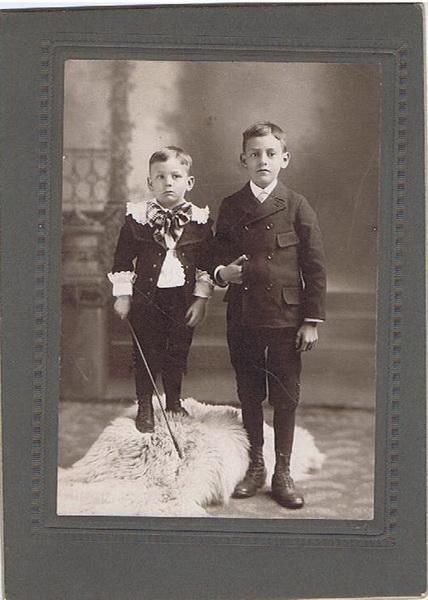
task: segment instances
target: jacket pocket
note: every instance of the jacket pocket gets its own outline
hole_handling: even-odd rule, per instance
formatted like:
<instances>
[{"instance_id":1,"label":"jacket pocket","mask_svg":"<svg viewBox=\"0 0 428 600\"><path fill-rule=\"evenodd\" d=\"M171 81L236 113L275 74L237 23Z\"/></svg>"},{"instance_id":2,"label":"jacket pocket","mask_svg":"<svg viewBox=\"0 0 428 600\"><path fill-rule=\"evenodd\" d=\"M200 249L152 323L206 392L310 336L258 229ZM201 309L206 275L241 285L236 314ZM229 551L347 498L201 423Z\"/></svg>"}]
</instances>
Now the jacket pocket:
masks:
<instances>
[{"instance_id":1,"label":"jacket pocket","mask_svg":"<svg viewBox=\"0 0 428 600\"><path fill-rule=\"evenodd\" d=\"M277 243L279 247L283 248L296 245L299 243L299 239L295 231L294 230L292 231L285 232L279 233L277 235Z\"/></svg>"},{"instance_id":2,"label":"jacket pocket","mask_svg":"<svg viewBox=\"0 0 428 600\"><path fill-rule=\"evenodd\" d=\"M292 288L284 287L282 290L282 296L284 301L289 305L299 305L301 302L301 289L299 288Z\"/></svg>"}]
</instances>

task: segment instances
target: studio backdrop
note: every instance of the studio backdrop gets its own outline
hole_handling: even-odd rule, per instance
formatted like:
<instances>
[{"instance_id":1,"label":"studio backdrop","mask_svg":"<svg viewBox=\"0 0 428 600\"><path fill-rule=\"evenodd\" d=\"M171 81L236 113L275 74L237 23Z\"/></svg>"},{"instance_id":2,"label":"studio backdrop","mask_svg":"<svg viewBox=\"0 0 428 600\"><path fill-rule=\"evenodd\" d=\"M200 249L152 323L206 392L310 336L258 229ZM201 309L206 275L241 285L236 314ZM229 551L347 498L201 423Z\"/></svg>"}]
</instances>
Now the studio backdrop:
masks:
<instances>
[{"instance_id":1,"label":"studio backdrop","mask_svg":"<svg viewBox=\"0 0 428 600\"><path fill-rule=\"evenodd\" d=\"M208 205L214 221L222 199L242 187L248 178L240 163L243 130L255 122L269 120L286 130L290 164L280 176L286 185L304 195L318 215L325 246L328 277L327 320L320 328L320 341L317 351L304 357L303 406L363 410L371 414L370 436L374 436L375 380L375 319L377 268L377 237L382 79L379 65L323 62L221 62L122 60L67 60L65 66L63 149L63 279L61 377L61 400L115 402L133 399L131 346L127 329L113 314L111 292L106 274L111 268L113 252L128 200L134 202L151 197L146 181L149 155L166 144L183 147L193 158L193 173L197 183L188 198L201 207ZM186 393L209 403L237 404L233 374L230 368L225 333L225 308L222 289L215 290L206 323L196 333L189 361L189 375L202 372L185 386ZM373 486L374 439L370 439L370 494Z\"/></svg>"}]
</instances>

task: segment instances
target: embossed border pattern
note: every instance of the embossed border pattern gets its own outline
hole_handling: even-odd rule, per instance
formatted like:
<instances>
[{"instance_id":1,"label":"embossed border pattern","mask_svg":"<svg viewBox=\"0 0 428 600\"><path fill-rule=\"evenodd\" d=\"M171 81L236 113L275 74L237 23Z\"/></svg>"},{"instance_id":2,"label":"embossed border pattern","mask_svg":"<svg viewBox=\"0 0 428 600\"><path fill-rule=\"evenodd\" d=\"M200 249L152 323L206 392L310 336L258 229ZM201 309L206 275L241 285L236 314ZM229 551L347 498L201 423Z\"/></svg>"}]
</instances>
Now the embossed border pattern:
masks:
<instances>
[{"instance_id":1,"label":"embossed border pattern","mask_svg":"<svg viewBox=\"0 0 428 600\"><path fill-rule=\"evenodd\" d=\"M391 41L358 42L332 48L320 40L297 39L292 41L273 38L258 45L244 37L236 38L178 38L134 35L118 40L111 36L100 36L95 34L75 35L66 34L43 42L41 46L38 216L37 229L37 252L35 260L33 363L32 460L32 528L34 533L72 535L74 539L89 539L101 536L105 539L144 535L145 541L175 541L179 535L180 543L202 538L214 543L272 545L285 543L289 545L341 546L394 546L394 536L397 526L399 490L400 382L400 358L402 279L402 257L405 232L406 159L407 147L407 80L408 58L407 48L398 41L391 48ZM52 225L50 221L51 133L50 123L52 90L55 83L53 67L56 53L61 52L69 58L82 57L92 58L94 53L103 58L151 59L167 51L174 51L192 58L201 54L226 60L235 55L239 61L244 56L268 59L273 53L285 55L298 54L307 61L318 55L322 61L333 55L351 55L364 57L389 55L395 58L396 72L394 111L394 211L391 225L393 238L391 263L390 304L389 394L387 404L388 419L384 513L384 530L373 535L363 526L353 534L303 535L293 532L274 535L263 533L234 533L233 539L224 532L206 531L191 531L141 530L109 529L101 526L99 530L87 529L83 519L70 530L54 519L54 526L46 527L43 516L47 490L44 485L46 468L44 456L44 414L47 389L48 291L50 241L49 232Z\"/></svg>"}]
</instances>

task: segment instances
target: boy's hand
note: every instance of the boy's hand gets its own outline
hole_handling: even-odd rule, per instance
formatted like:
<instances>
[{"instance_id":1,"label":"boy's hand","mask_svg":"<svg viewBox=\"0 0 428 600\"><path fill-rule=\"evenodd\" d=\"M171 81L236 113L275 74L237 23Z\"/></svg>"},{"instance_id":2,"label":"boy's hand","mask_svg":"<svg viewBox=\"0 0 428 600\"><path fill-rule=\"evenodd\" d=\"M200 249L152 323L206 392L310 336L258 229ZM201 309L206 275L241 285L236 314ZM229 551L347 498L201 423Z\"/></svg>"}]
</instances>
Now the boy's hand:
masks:
<instances>
[{"instance_id":1,"label":"boy's hand","mask_svg":"<svg viewBox=\"0 0 428 600\"><path fill-rule=\"evenodd\" d=\"M190 327L195 327L201 323L204 319L206 315L207 298L197 297L187 311L185 316L186 324Z\"/></svg>"},{"instance_id":2,"label":"boy's hand","mask_svg":"<svg viewBox=\"0 0 428 600\"><path fill-rule=\"evenodd\" d=\"M119 296L114 303L114 309L117 315L123 320L128 316L130 310L131 302L131 298L129 295Z\"/></svg>"},{"instance_id":3,"label":"boy's hand","mask_svg":"<svg viewBox=\"0 0 428 600\"><path fill-rule=\"evenodd\" d=\"M220 279L227 283L242 284L242 265L247 259L246 255L242 255L234 261L230 263L226 266L220 269L219 272Z\"/></svg>"},{"instance_id":4,"label":"boy's hand","mask_svg":"<svg viewBox=\"0 0 428 600\"><path fill-rule=\"evenodd\" d=\"M310 323L303 323L299 329L296 336L296 348L298 352L304 352L312 349L315 345L318 340L317 326Z\"/></svg>"}]
</instances>

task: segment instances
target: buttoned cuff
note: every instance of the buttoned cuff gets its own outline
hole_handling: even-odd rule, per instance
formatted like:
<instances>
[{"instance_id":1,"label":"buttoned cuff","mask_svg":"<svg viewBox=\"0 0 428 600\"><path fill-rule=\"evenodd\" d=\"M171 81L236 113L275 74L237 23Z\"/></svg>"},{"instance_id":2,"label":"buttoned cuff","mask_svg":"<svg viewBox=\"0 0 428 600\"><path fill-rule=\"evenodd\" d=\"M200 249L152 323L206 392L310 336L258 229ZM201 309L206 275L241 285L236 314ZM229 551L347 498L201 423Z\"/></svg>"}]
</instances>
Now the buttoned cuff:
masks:
<instances>
[{"instance_id":1,"label":"buttoned cuff","mask_svg":"<svg viewBox=\"0 0 428 600\"><path fill-rule=\"evenodd\" d=\"M193 295L197 297L210 299L212 295L214 284L208 272L196 268L196 278L194 290Z\"/></svg>"},{"instance_id":2,"label":"buttoned cuff","mask_svg":"<svg viewBox=\"0 0 428 600\"><path fill-rule=\"evenodd\" d=\"M108 273L107 277L113 285L112 294L117 297L124 295L132 295L133 289L133 284L136 278L136 273L129 271L120 271L122 272Z\"/></svg>"},{"instance_id":3,"label":"buttoned cuff","mask_svg":"<svg viewBox=\"0 0 428 600\"><path fill-rule=\"evenodd\" d=\"M225 287L227 287L228 283L223 280L219 274L220 269L224 268L225 265L220 265L214 269L214 280L217 285L224 288Z\"/></svg>"}]
</instances>

